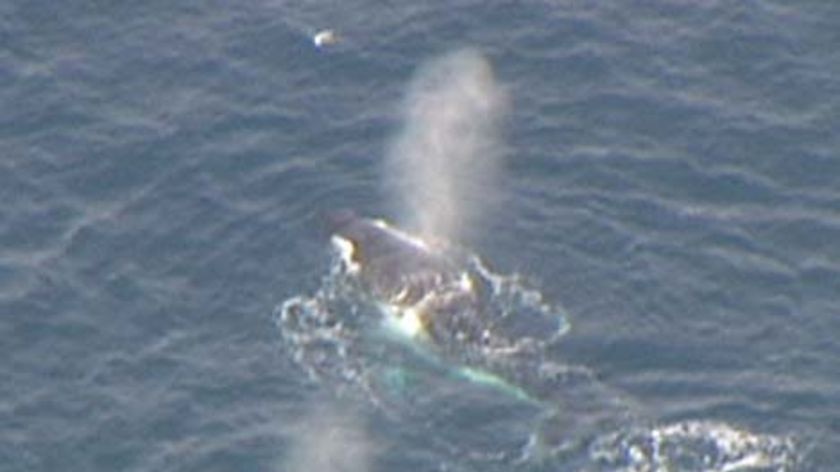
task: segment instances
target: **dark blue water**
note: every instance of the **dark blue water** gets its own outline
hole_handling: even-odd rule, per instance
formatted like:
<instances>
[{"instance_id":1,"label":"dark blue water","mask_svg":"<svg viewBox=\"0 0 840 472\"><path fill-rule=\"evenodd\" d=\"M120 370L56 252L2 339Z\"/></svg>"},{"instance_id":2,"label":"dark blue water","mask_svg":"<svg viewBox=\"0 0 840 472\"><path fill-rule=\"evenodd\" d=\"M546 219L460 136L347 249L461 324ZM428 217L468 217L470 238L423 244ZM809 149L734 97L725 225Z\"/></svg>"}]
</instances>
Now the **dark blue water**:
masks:
<instances>
[{"instance_id":1,"label":"dark blue water","mask_svg":"<svg viewBox=\"0 0 840 472\"><path fill-rule=\"evenodd\" d=\"M13 0L0 5L0 391L0 471L605 470L835 471L840 448L840 310L840 7L827 2L506 2L426 2L422 7L376 2L54 2ZM382 187L382 157L401 125L400 101L416 68L432 57L467 45L484 52L513 101L502 127L505 165L498 191L504 198L466 244L499 274L515 274L559 311L570 326L563 339L508 370L524 372L550 365L560 371L529 384L559 406L550 414L493 390L447 375L445 358L433 366L393 346L302 360L276 317L284 301L317 293L331 265L326 240L316 222L320 211L339 206L396 219L398 210ZM342 40L327 49L314 48L310 36L325 26L336 29ZM364 383L340 373L367 375ZM313 377L306 367L333 374Z\"/></svg>"}]
</instances>

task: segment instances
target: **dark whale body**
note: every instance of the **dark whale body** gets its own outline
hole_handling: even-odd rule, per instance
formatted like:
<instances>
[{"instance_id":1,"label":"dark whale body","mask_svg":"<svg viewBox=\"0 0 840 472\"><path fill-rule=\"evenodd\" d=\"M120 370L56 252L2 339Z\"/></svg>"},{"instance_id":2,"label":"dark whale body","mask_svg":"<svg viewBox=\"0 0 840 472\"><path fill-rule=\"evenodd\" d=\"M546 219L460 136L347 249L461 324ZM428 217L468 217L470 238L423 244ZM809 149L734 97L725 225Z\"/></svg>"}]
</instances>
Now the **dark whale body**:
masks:
<instances>
[{"instance_id":1,"label":"dark whale body","mask_svg":"<svg viewBox=\"0 0 840 472\"><path fill-rule=\"evenodd\" d=\"M479 297L475 277L464 262L454 251L435 247L396 228L381 220L361 217L348 210L328 214L327 219L333 242L342 252L348 271L356 276L366 291L377 301L389 307L399 316L408 309L419 316L425 333L436 339L451 337L452 333L461 332L464 336L469 330L467 320L473 319Z\"/></svg>"}]
</instances>

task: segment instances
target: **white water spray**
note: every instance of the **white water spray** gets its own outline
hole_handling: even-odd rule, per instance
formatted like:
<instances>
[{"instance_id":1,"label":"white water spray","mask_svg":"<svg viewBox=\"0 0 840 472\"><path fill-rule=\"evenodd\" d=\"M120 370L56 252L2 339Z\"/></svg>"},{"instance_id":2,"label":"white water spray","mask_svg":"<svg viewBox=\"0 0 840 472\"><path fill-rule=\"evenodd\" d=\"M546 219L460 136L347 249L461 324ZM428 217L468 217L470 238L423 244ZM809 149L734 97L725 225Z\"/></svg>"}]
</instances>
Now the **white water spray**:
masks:
<instances>
[{"instance_id":1,"label":"white water spray","mask_svg":"<svg viewBox=\"0 0 840 472\"><path fill-rule=\"evenodd\" d=\"M466 228L476 226L488 205L499 201L499 192L496 187L502 154L499 149L498 126L507 106L507 96L495 80L491 67L484 57L474 50L462 50L438 58L420 69L410 87L406 98L404 127L392 146L386 160L385 176L390 192L398 203L402 224L426 238L456 241L463 237Z\"/></svg>"},{"instance_id":2,"label":"white water spray","mask_svg":"<svg viewBox=\"0 0 840 472\"><path fill-rule=\"evenodd\" d=\"M315 407L296 423L292 424L288 432L290 440L285 460L279 465L278 470L289 472L367 472L373 469L374 458L379 451L374 441L368 434L362 418L351 406L345 404L335 405L328 403L315 403Z\"/></svg>"}]
</instances>

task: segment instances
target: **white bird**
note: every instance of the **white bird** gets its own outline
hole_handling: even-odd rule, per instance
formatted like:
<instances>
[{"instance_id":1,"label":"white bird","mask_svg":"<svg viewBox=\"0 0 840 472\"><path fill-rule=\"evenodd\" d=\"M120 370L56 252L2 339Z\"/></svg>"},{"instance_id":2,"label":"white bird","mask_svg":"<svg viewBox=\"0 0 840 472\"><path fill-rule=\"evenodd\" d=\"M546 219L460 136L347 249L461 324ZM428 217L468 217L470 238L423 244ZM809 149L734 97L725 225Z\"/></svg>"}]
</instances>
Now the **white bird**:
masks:
<instances>
[{"instance_id":1,"label":"white bird","mask_svg":"<svg viewBox=\"0 0 840 472\"><path fill-rule=\"evenodd\" d=\"M338 42L338 36L334 30L329 29L325 29L315 34L312 39L315 46L320 48L333 45Z\"/></svg>"}]
</instances>

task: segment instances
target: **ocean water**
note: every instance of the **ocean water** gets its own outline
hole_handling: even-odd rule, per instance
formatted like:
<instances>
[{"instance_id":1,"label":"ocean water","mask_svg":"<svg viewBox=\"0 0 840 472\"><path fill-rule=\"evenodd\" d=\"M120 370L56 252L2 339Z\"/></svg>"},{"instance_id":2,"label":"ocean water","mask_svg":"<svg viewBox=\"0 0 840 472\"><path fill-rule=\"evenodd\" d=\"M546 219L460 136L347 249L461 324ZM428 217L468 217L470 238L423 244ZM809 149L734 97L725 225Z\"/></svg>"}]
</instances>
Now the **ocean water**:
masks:
<instances>
[{"instance_id":1,"label":"ocean water","mask_svg":"<svg viewBox=\"0 0 840 472\"><path fill-rule=\"evenodd\" d=\"M392 471L565 470L684 471L832 471L840 459L840 81L840 4L759 0L740 2L426 2L422 4L323 1L155 2L55 2L12 0L0 5L0 405L0 471ZM450 373L458 358L424 359L410 349L366 338L364 329L337 331L322 319L292 327L282 317L291 300L315 317L329 300L329 323L348 325L365 311L337 296L326 301L334 262L317 215L340 206L396 221L402 216L383 182L383 159L405 121L401 103L415 71L429 60L465 46L482 52L511 101L497 139L502 162L495 204L464 242L510 290L512 312L546 305L567 326L562 337L507 365L502 374L522 373L521 388L540 394L540 405ZM339 42L317 49L310 38L321 28L335 28Z\"/></svg>"}]
</instances>

